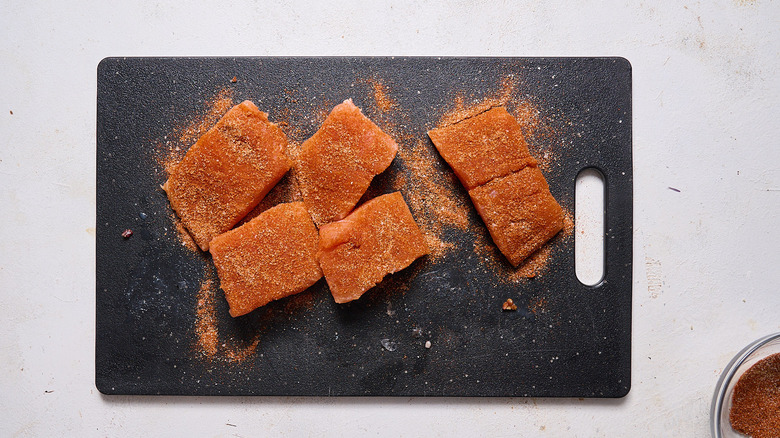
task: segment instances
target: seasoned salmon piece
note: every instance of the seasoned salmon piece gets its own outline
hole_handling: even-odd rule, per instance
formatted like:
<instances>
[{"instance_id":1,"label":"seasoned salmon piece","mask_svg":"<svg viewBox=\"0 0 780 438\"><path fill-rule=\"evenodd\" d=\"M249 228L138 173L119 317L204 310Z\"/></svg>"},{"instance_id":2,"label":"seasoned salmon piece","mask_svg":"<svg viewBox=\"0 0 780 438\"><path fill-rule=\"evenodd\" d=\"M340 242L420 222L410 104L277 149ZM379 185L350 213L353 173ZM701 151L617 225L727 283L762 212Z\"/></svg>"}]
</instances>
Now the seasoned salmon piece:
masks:
<instances>
[{"instance_id":1,"label":"seasoned salmon piece","mask_svg":"<svg viewBox=\"0 0 780 438\"><path fill-rule=\"evenodd\" d=\"M209 249L209 242L216 236L229 230L254 208L289 169L292 164L286 153L288 144L286 137L279 127L268 120L266 113L262 112L250 101L245 101L231 109L187 151L185 157L176 166L163 186L173 208L200 248L205 251Z\"/></svg>"},{"instance_id":2,"label":"seasoned salmon piece","mask_svg":"<svg viewBox=\"0 0 780 438\"><path fill-rule=\"evenodd\" d=\"M497 178L468 192L473 203L487 227L492 238L499 249L515 267L563 229L563 211L551 194L545 178L537 167L526 167L505 177Z\"/></svg>"},{"instance_id":3,"label":"seasoned salmon piece","mask_svg":"<svg viewBox=\"0 0 780 438\"><path fill-rule=\"evenodd\" d=\"M230 308L230 314L235 317L245 314L272 301L301 292L317 282L323 275L316 258L319 238L317 230L302 202L278 204L241 226L216 237L211 242L210 249L220 281Z\"/></svg>"},{"instance_id":4,"label":"seasoned salmon piece","mask_svg":"<svg viewBox=\"0 0 780 438\"><path fill-rule=\"evenodd\" d=\"M448 163L467 190L484 184L495 178L504 176L528 166L536 166L536 160L531 156L517 120L502 107L496 107L478 115L445 127L428 131L428 135L443 158Z\"/></svg>"},{"instance_id":5,"label":"seasoned salmon piece","mask_svg":"<svg viewBox=\"0 0 780 438\"><path fill-rule=\"evenodd\" d=\"M333 297L337 303L343 303L358 299L361 295L381 281L386 275L394 273L409 266L413 261L429 252L426 242L400 192L395 192L390 194L379 196L363 204L342 220L324 225L320 228L320 240L318 258Z\"/></svg>"},{"instance_id":6,"label":"seasoned salmon piece","mask_svg":"<svg viewBox=\"0 0 780 438\"><path fill-rule=\"evenodd\" d=\"M311 213L313 219L318 225L344 218L355 206L369 186L374 177L385 170L392 162L398 149L396 142L369 119L349 99L334 108L316 133L302 144L296 167L297 175L303 200Z\"/></svg>"}]
</instances>

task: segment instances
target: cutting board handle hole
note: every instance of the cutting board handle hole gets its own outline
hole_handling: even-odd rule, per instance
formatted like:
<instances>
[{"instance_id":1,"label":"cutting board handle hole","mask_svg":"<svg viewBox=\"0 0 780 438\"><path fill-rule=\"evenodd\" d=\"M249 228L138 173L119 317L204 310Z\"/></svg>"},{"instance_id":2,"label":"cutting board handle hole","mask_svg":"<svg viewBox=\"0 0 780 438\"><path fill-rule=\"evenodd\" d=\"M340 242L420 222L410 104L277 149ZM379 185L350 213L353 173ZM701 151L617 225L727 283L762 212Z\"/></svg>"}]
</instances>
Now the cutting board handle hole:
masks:
<instances>
[{"instance_id":1,"label":"cutting board handle hole","mask_svg":"<svg viewBox=\"0 0 780 438\"><path fill-rule=\"evenodd\" d=\"M575 184L575 271L577 279L586 286L596 286L603 280L605 269L605 184L604 175L598 170L594 168L586 168L578 173Z\"/></svg>"}]
</instances>

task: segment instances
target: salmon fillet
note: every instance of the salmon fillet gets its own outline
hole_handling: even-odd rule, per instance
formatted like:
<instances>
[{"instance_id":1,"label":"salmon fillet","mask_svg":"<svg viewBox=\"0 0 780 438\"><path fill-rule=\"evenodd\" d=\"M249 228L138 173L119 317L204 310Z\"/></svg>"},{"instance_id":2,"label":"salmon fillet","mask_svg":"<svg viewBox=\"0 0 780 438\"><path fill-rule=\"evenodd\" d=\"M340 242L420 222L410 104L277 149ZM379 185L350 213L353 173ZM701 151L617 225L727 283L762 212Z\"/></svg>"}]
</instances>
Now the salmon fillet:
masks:
<instances>
[{"instance_id":1,"label":"salmon fillet","mask_svg":"<svg viewBox=\"0 0 780 438\"><path fill-rule=\"evenodd\" d=\"M392 162L398 149L396 142L369 119L349 99L334 108L316 133L303 143L296 166L296 173L303 199L314 221L319 225L344 218L355 206L369 186L374 177L385 170Z\"/></svg>"},{"instance_id":2,"label":"salmon fillet","mask_svg":"<svg viewBox=\"0 0 780 438\"><path fill-rule=\"evenodd\" d=\"M475 116L442 128L432 130L427 133L437 149L468 191L474 205L487 227L494 242L512 265L517 266L561 230L563 226L563 211L550 192L546 181L529 151L518 122L502 107L496 107Z\"/></svg>"},{"instance_id":3,"label":"salmon fillet","mask_svg":"<svg viewBox=\"0 0 780 438\"><path fill-rule=\"evenodd\" d=\"M302 202L296 202L277 205L241 226L216 237L211 241L210 250L223 289L230 308L230 314L235 317L245 314L272 301L301 292L317 282L323 275L316 259L319 238L317 230Z\"/></svg>"},{"instance_id":4,"label":"salmon fillet","mask_svg":"<svg viewBox=\"0 0 780 438\"><path fill-rule=\"evenodd\" d=\"M505 177L497 178L468 192L473 203L487 227L494 242L512 265L516 266L559 232L563 227L563 211L551 194L545 178L537 167L526 167Z\"/></svg>"},{"instance_id":5,"label":"salmon fillet","mask_svg":"<svg viewBox=\"0 0 780 438\"><path fill-rule=\"evenodd\" d=\"M502 107L496 107L475 116L445 127L428 131L428 135L443 158L451 167L463 185L468 190L486 183L497 177L505 176L528 166L536 166L536 160L531 156L517 120Z\"/></svg>"},{"instance_id":6,"label":"salmon fillet","mask_svg":"<svg viewBox=\"0 0 780 438\"><path fill-rule=\"evenodd\" d=\"M250 101L245 101L231 109L189 149L181 162L176 165L163 187L166 192L172 207L203 252L209 250L209 242L216 236L229 230L254 208L291 167L291 162L286 153L288 144L286 137L279 127L268 120L266 113L262 112Z\"/></svg>"},{"instance_id":7,"label":"salmon fillet","mask_svg":"<svg viewBox=\"0 0 780 438\"><path fill-rule=\"evenodd\" d=\"M426 242L400 192L396 192L375 198L363 204L342 220L324 225L320 229L320 242L317 256L334 299L338 303L345 303L359 298L368 290L380 282L386 275L394 273L407 267L416 259L429 252Z\"/></svg>"}]
</instances>

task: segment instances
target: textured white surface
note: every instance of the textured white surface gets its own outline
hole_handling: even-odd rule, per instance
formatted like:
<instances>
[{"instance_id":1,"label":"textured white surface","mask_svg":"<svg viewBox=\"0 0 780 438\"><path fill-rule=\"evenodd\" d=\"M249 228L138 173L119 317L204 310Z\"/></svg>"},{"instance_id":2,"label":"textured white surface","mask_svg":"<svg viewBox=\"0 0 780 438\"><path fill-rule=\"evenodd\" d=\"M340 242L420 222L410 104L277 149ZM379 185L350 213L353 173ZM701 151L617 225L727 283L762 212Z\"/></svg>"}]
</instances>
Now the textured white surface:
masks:
<instances>
[{"instance_id":1,"label":"textured white surface","mask_svg":"<svg viewBox=\"0 0 780 438\"><path fill-rule=\"evenodd\" d=\"M44 2L4 0L0 4L0 360L0 436L129 435L280 436L581 436L707 436L709 403L719 373L734 353L756 338L780 330L780 231L776 228L780 211L780 79L780 7L773 1L620 2L524 1L379 2L372 8L360 2L272 2L267 5L220 1L199 8L174 2ZM635 208L633 388L627 397L619 400L483 399L355 399L103 397L94 389L94 262L96 66L102 57L134 55L377 55L624 56L633 64Z\"/></svg>"}]
</instances>

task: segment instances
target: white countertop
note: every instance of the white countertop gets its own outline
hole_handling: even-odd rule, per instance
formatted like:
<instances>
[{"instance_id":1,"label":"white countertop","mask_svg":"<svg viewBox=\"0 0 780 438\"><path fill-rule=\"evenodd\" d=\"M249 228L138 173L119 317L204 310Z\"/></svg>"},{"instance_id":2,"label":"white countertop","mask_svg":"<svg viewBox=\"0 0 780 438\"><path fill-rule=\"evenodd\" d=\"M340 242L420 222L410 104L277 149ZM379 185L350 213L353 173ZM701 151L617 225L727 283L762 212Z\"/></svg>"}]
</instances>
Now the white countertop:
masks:
<instances>
[{"instance_id":1,"label":"white countertop","mask_svg":"<svg viewBox=\"0 0 780 438\"><path fill-rule=\"evenodd\" d=\"M776 2L743 0L704 2L607 2L597 5L559 1L503 2L383 2L373 9L356 2L273 2L272 6L223 1L200 8L166 2L33 2L9 0L0 3L0 337L0 436L91 436L192 434L199 436L355 436L708 436L710 400L720 371L743 346L764 335L780 330L780 232L777 227L780 214L780 8ZM94 386L96 66L104 56L356 55L623 56L633 64L634 192L634 255L632 388L628 396L617 400L506 398L493 399L351 398L202 398L102 396Z\"/></svg>"}]
</instances>

